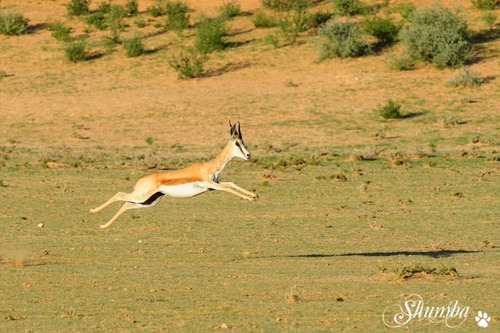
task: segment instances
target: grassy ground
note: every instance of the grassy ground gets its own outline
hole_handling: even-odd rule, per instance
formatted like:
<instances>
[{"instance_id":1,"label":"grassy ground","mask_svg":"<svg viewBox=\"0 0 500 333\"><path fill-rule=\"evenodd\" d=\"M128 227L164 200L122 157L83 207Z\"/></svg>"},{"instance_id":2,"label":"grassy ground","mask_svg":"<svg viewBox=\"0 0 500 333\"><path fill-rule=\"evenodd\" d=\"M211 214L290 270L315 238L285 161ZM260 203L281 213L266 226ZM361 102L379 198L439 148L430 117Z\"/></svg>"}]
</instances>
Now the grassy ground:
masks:
<instances>
[{"instance_id":1,"label":"grassy ground","mask_svg":"<svg viewBox=\"0 0 500 333\"><path fill-rule=\"evenodd\" d=\"M452 299L471 307L469 318L456 331L468 331L477 326L472 316L479 310L494 312L498 303L498 259L498 168L483 152L461 157L438 153L433 156L408 157L401 163L378 155L369 161L333 152L329 149L273 148L281 153L255 147L253 162L233 162L223 177L258 192L262 200L250 204L226 193L213 192L191 199L165 199L155 208L125 213L107 232L97 226L111 217L119 206L113 206L98 215L88 215L88 209L101 203L117 191L130 189L134 179L148 170L143 168L119 166L121 157L110 152L106 161L82 166L42 167L46 152L36 159L33 151L15 150L8 152L2 179L1 198L4 208L1 215L2 253L0 281L3 296L0 327L7 331L52 331L60 326L72 331L128 331L132 330L167 331L205 331L231 328L237 331L291 331L385 330L381 315L385 308L400 301L402 295L419 294L427 301L447 305ZM446 325L414 320L408 327L413 330L446 330ZM431 270L403 276L400 271L418 263ZM138 147L136 153L148 156L152 147ZM437 270L443 267L458 274L439 274Z\"/></svg>"}]
</instances>

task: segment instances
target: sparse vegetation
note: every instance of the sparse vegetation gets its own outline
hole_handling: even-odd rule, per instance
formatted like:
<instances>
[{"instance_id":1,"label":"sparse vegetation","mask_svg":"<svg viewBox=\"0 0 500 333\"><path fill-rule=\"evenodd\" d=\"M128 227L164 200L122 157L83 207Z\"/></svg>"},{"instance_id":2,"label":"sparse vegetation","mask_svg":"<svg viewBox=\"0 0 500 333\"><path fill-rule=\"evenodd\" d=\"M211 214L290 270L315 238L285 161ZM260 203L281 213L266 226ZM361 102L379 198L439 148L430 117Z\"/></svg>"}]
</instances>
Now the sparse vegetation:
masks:
<instances>
[{"instance_id":1,"label":"sparse vegetation","mask_svg":"<svg viewBox=\"0 0 500 333\"><path fill-rule=\"evenodd\" d=\"M448 81L448 86L455 87L475 87L480 85L484 83L484 79L482 78L480 73L472 71L470 68L463 68L454 76Z\"/></svg>"},{"instance_id":2,"label":"sparse vegetation","mask_svg":"<svg viewBox=\"0 0 500 333\"><path fill-rule=\"evenodd\" d=\"M178 79L189 79L201 77L204 73L204 64L206 60L206 55L193 48L190 48L186 51L181 51L178 55L174 57L169 61L169 65L178 73Z\"/></svg>"},{"instance_id":3,"label":"sparse vegetation","mask_svg":"<svg viewBox=\"0 0 500 333\"><path fill-rule=\"evenodd\" d=\"M493 31L494 29L495 24L497 20L497 16L496 12L492 11L488 11L480 17L483 22L488 25L490 31Z\"/></svg>"},{"instance_id":4,"label":"sparse vegetation","mask_svg":"<svg viewBox=\"0 0 500 333\"><path fill-rule=\"evenodd\" d=\"M25 18L22 14L17 13L11 8L7 8L9 9L0 12L0 34L9 35L19 35L23 34L27 32L28 24L29 20Z\"/></svg>"},{"instance_id":5,"label":"sparse vegetation","mask_svg":"<svg viewBox=\"0 0 500 333\"><path fill-rule=\"evenodd\" d=\"M415 59L407 54L403 53L399 55L397 55L391 52L389 52L386 56L386 62L389 68L393 70L397 70L401 71L408 70L413 70L415 67L416 63Z\"/></svg>"},{"instance_id":6,"label":"sparse vegetation","mask_svg":"<svg viewBox=\"0 0 500 333\"><path fill-rule=\"evenodd\" d=\"M414 58L432 63L436 67L440 68L449 67L459 67L472 58L473 54L472 45L469 40L466 22L456 13L441 5L435 5L428 8L420 8L415 11L411 18L411 25L403 29L401 37L407 53Z\"/></svg>"},{"instance_id":7,"label":"sparse vegetation","mask_svg":"<svg viewBox=\"0 0 500 333\"><path fill-rule=\"evenodd\" d=\"M107 18L107 22L111 32L110 40L117 44L121 42L120 38L122 30L124 29L124 24L123 20L126 15L126 11L124 7L119 5L111 5L109 12L109 17Z\"/></svg>"},{"instance_id":8,"label":"sparse vegetation","mask_svg":"<svg viewBox=\"0 0 500 333\"><path fill-rule=\"evenodd\" d=\"M66 42L71 40L71 38L70 34L72 29L69 27L60 22L56 22L49 25L48 24L47 30L52 31L52 36L56 39L60 41Z\"/></svg>"},{"instance_id":9,"label":"sparse vegetation","mask_svg":"<svg viewBox=\"0 0 500 333\"><path fill-rule=\"evenodd\" d=\"M349 22L340 22L336 21L327 23L320 31L320 35L324 37L325 41L322 43L321 50L321 54L320 58L324 60L325 59L338 57L342 58L363 56L372 53L372 46L365 40L357 23Z\"/></svg>"},{"instance_id":10,"label":"sparse vegetation","mask_svg":"<svg viewBox=\"0 0 500 333\"><path fill-rule=\"evenodd\" d=\"M458 276L457 270L453 267L442 264L437 268L435 268L418 263L414 263L409 265L395 268L392 272L402 279L406 279L414 277L422 274L427 275L446 276L450 276L454 277Z\"/></svg>"}]
</instances>

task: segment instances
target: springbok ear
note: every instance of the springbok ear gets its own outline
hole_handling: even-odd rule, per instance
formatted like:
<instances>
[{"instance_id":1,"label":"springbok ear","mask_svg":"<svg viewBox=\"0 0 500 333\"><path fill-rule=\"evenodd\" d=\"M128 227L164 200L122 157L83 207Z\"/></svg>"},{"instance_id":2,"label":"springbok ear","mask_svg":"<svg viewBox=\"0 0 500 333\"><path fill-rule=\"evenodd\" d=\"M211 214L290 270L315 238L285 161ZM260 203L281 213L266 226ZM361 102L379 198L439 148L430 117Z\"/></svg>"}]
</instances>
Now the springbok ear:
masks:
<instances>
[{"instance_id":1,"label":"springbok ear","mask_svg":"<svg viewBox=\"0 0 500 333\"><path fill-rule=\"evenodd\" d=\"M230 136L232 137L237 136L237 133L236 124L232 125L234 124L230 124L232 123L229 120L230 130Z\"/></svg>"}]
</instances>

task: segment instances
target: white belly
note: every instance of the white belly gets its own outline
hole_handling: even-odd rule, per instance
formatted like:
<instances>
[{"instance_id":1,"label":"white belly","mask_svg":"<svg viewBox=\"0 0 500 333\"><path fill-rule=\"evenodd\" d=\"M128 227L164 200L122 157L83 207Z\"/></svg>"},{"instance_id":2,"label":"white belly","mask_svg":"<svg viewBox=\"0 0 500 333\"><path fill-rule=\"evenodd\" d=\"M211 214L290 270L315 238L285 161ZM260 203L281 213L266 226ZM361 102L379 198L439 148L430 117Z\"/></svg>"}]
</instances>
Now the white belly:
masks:
<instances>
[{"instance_id":1,"label":"white belly","mask_svg":"<svg viewBox=\"0 0 500 333\"><path fill-rule=\"evenodd\" d=\"M203 184L202 182L192 182L194 183L189 183L178 185L174 185L170 186L166 185L159 187L159 191L169 196L182 198L187 197L192 197L202 193L208 190Z\"/></svg>"}]
</instances>

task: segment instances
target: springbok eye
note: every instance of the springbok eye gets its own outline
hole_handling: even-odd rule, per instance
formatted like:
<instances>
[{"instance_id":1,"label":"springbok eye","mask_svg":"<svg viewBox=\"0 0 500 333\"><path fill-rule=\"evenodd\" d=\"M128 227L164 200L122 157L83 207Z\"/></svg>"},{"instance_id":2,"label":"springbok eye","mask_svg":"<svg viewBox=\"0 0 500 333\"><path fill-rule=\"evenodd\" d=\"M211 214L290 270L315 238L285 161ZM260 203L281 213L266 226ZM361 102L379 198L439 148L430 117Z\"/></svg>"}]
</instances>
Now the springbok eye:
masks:
<instances>
[{"instance_id":1,"label":"springbok eye","mask_svg":"<svg viewBox=\"0 0 500 333\"><path fill-rule=\"evenodd\" d=\"M237 147L241 147L240 146L239 142L235 142L235 144Z\"/></svg>"}]
</instances>

